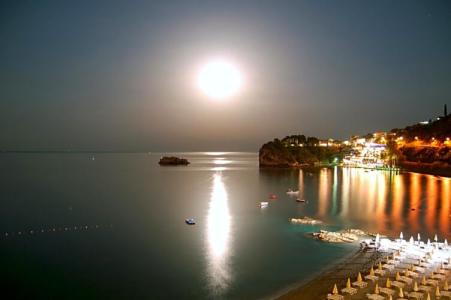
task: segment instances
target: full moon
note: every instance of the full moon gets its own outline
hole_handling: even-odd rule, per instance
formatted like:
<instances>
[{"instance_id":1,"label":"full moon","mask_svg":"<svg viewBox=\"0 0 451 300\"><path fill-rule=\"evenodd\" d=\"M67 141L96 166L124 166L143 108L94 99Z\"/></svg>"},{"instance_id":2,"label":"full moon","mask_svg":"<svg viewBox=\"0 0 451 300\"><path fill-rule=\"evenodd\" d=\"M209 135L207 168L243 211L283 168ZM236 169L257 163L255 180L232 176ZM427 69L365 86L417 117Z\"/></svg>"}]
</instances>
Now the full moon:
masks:
<instances>
[{"instance_id":1,"label":"full moon","mask_svg":"<svg viewBox=\"0 0 451 300\"><path fill-rule=\"evenodd\" d=\"M214 99L226 99L236 94L241 88L243 79L241 73L238 68L228 61L222 60L217 60L209 62L201 68L198 77L198 86L206 95Z\"/></svg>"}]
</instances>

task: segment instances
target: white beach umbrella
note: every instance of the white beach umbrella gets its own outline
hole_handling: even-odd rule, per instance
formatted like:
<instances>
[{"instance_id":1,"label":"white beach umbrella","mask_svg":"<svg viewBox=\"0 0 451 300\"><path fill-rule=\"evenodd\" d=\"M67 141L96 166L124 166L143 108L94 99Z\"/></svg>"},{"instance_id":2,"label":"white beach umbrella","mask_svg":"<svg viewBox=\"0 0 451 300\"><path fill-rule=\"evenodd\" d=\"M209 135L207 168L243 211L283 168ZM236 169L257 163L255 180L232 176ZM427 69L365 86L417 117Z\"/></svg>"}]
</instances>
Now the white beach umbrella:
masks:
<instances>
[{"instance_id":1,"label":"white beach umbrella","mask_svg":"<svg viewBox=\"0 0 451 300\"><path fill-rule=\"evenodd\" d=\"M420 242L421 238L420 233L419 234L418 232L417 237L418 242Z\"/></svg>"},{"instance_id":2,"label":"white beach umbrella","mask_svg":"<svg viewBox=\"0 0 451 300\"><path fill-rule=\"evenodd\" d=\"M435 234L434 239L435 242L438 242L438 238L437 234Z\"/></svg>"},{"instance_id":3,"label":"white beach umbrella","mask_svg":"<svg viewBox=\"0 0 451 300\"><path fill-rule=\"evenodd\" d=\"M401 232L399 238L400 236L401 241L403 238L403 232Z\"/></svg>"},{"instance_id":4,"label":"white beach umbrella","mask_svg":"<svg viewBox=\"0 0 451 300\"><path fill-rule=\"evenodd\" d=\"M334 295L338 295L338 289L336 284L335 283L332 291L333 296Z\"/></svg>"},{"instance_id":5,"label":"white beach umbrella","mask_svg":"<svg viewBox=\"0 0 451 300\"><path fill-rule=\"evenodd\" d=\"M414 240L413 236L411 236L409 242L411 243L409 244L414 244Z\"/></svg>"}]
</instances>

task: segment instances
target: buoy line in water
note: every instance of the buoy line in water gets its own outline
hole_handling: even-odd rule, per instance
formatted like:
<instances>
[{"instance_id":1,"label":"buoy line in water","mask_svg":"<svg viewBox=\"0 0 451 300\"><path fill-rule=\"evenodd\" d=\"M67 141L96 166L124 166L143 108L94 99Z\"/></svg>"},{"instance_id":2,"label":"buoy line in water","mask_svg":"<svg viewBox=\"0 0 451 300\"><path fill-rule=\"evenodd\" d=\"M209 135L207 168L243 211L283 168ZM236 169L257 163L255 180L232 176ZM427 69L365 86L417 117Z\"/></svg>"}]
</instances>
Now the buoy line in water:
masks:
<instances>
[{"instance_id":1,"label":"buoy line in water","mask_svg":"<svg viewBox=\"0 0 451 300\"><path fill-rule=\"evenodd\" d=\"M47 228L33 229L29 229L20 231L16 231L4 232L1 236L2 239L7 239L13 237L18 237L35 236L50 233L58 233L69 232L95 230L102 229L113 228L113 224L105 225L101 225L97 224L95 225L87 225L65 226L53 227Z\"/></svg>"}]
</instances>

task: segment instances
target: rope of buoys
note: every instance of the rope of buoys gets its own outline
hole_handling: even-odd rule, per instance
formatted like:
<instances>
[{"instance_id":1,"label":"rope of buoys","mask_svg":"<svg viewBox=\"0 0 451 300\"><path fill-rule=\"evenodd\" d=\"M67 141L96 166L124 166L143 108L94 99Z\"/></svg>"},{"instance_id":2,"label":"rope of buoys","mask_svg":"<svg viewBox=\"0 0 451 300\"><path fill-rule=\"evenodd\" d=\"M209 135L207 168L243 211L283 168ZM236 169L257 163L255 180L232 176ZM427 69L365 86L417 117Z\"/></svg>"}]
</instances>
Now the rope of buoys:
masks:
<instances>
[{"instance_id":1,"label":"rope of buoys","mask_svg":"<svg viewBox=\"0 0 451 300\"><path fill-rule=\"evenodd\" d=\"M79 225L59 227L54 227L37 229L33 229L17 231L4 232L3 234L0 234L0 238L6 239L11 238L15 236L31 236L31 235L35 236L47 233L65 232L72 231L84 231L92 229L112 228L114 224L104 225L96 224L94 225Z\"/></svg>"}]
</instances>

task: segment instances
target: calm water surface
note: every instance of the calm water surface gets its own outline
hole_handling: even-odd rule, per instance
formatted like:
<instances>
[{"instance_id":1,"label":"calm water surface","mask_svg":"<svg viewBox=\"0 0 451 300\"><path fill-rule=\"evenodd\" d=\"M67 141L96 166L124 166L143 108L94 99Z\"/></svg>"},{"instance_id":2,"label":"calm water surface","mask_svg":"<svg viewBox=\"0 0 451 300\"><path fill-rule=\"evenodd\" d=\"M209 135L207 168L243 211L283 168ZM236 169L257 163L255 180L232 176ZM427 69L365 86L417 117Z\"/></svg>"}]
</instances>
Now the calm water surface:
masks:
<instances>
[{"instance_id":1,"label":"calm water surface","mask_svg":"<svg viewBox=\"0 0 451 300\"><path fill-rule=\"evenodd\" d=\"M294 283L305 280L356 249L356 245L336 245L322 243L307 237L306 233L322 229L360 228L397 237L402 230L407 237L420 232L424 238L438 234L449 239L451 234L451 179L411 173L397 175L385 172L356 169L325 168L312 172L292 170L259 170L257 154L250 153L182 153L193 163L187 167L161 167L157 164L160 154L94 154L95 160L88 154L1 154L0 159L1 174L0 251L2 291L24 298L90 299L144 298L151 299L252 299L266 297ZM291 225L287 218L309 216L323 220L327 224L322 226ZM287 188L300 188L307 203L302 204L285 195ZM184 223L184 218L194 217L198 224L190 227ZM260 201L270 201L269 207L262 210L259 206ZM268 193L279 194L279 200L268 200Z\"/></svg>"}]
</instances>

